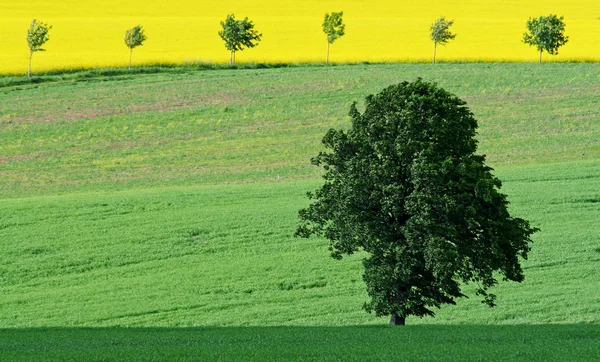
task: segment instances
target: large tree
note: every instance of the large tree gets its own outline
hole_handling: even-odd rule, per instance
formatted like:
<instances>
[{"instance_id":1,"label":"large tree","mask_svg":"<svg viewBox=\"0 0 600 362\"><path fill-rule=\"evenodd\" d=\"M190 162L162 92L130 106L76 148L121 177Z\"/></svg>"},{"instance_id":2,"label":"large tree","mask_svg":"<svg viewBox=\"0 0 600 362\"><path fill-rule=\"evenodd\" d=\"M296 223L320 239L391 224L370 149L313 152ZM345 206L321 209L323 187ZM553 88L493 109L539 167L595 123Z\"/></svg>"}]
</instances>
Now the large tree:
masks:
<instances>
[{"instance_id":1,"label":"large tree","mask_svg":"<svg viewBox=\"0 0 600 362\"><path fill-rule=\"evenodd\" d=\"M247 17L242 20L236 20L234 14L229 14L224 21L220 22L222 29L218 33L220 37L224 40L226 49L230 50L230 58L229 63L230 65L235 63L235 53L244 49L244 47L251 48L256 46L261 39L262 35L255 30L253 22L248 19Z\"/></svg>"},{"instance_id":2,"label":"large tree","mask_svg":"<svg viewBox=\"0 0 600 362\"><path fill-rule=\"evenodd\" d=\"M568 42L568 36L564 36L565 26L562 15L561 17L551 14L547 16L541 16L538 18L529 18L526 24L527 31L523 35L523 42L531 46L535 46L539 52L539 63L542 63L542 53L545 51L552 55L558 54L558 50L560 47Z\"/></svg>"},{"instance_id":3,"label":"large tree","mask_svg":"<svg viewBox=\"0 0 600 362\"><path fill-rule=\"evenodd\" d=\"M330 46L334 41L345 34L345 25L342 18L344 12L332 12L331 14L327 13L325 14L323 23L322 25L323 31L326 35L327 39L326 65L329 61L329 56Z\"/></svg>"},{"instance_id":4,"label":"large tree","mask_svg":"<svg viewBox=\"0 0 600 362\"><path fill-rule=\"evenodd\" d=\"M455 38L457 34L452 34L449 29L453 25L454 21L452 20L447 20L442 16L433 23L430 28L430 39L434 42L434 46L433 63L435 63L436 59L437 44L443 45L447 44L447 42Z\"/></svg>"},{"instance_id":5,"label":"large tree","mask_svg":"<svg viewBox=\"0 0 600 362\"><path fill-rule=\"evenodd\" d=\"M314 201L299 212L300 224L295 235L305 237L315 235L328 238L334 259L362 250L369 254L364 260L364 279L371 300L364 305L368 312L374 311L378 316L391 315L391 324L404 324L407 316L434 316L432 308L455 303L455 298L464 296L460 284L472 282L477 285L477 292L489 306L494 306L495 296L487 290L497 283L497 272L505 279L520 282L524 279L519 257L526 258L530 248L531 236L536 230L526 220L512 217L507 210L507 197L498 191L502 184L484 163L486 157L476 154L477 143L476 136L477 123L464 101L433 84L420 80L410 83L406 82L386 88L381 93L366 97L366 110L361 114L354 103L350 109L352 124L348 131L329 129L323 140L328 152L322 152L312 159L313 164L325 168L324 184L308 197Z\"/></svg>"},{"instance_id":6,"label":"large tree","mask_svg":"<svg viewBox=\"0 0 600 362\"><path fill-rule=\"evenodd\" d=\"M42 47L49 39L49 30L53 27L34 18L27 32L27 41L30 53L28 69L28 77L31 77L31 67L32 59L34 52L41 51L46 51Z\"/></svg>"},{"instance_id":7,"label":"large tree","mask_svg":"<svg viewBox=\"0 0 600 362\"><path fill-rule=\"evenodd\" d=\"M132 52L134 48L143 45L143 43L147 38L144 31L142 26L138 25L126 31L124 41L126 45L130 50L129 69L131 69L132 59Z\"/></svg>"}]
</instances>

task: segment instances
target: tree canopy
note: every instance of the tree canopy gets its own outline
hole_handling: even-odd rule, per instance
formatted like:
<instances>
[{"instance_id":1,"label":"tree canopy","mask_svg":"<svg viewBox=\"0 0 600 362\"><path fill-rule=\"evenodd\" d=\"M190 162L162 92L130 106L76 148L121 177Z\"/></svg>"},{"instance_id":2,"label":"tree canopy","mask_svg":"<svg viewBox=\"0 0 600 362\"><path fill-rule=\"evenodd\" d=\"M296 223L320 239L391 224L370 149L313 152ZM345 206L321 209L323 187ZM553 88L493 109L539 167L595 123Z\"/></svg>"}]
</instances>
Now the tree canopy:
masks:
<instances>
[{"instance_id":1,"label":"tree canopy","mask_svg":"<svg viewBox=\"0 0 600 362\"><path fill-rule=\"evenodd\" d=\"M33 19L27 32L27 41L30 53L28 71L28 77L32 76L31 75L31 64L33 53L39 51L46 51L42 47L49 39L49 31L53 26L44 23L36 19Z\"/></svg>"},{"instance_id":2,"label":"tree canopy","mask_svg":"<svg viewBox=\"0 0 600 362\"><path fill-rule=\"evenodd\" d=\"M439 44L444 46L448 42L456 37L456 34L452 34L449 29L453 25L454 21L452 20L447 20L442 16L433 23L430 28L430 37L434 44L434 48L433 63L435 63L437 46Z\"/></svg>"},{"instance_id":3,"label":"tree canopy","mask_svg":"<svg viewBox=\"0 0 600 362\"><path fill-rule=\"evenodd\" d=\"M562 15L561 17L551 14L547 16L541 16L537 18L529 18L526 24L527 31L523 35L523 42L531 46L535 46L539 52L539 62L542 63L542 53L545 51L552 55L558 54L558 49L568 42L568 36L564 36L565 26Z\"/></svg>"},{"instance_id":4,"label":"tree canopy","mask_svg":"<svg viewBox=\"0 0 600 362\"><path fill-rule=\"evenodd\" d=\"M492 174L492 169L484 164L485 156L475 154L477 146L476 134L477 122L463 100L432 84L419 80L411 83L405 82L388 87L378 94L366 97L366 110L361 114L354 103L350 109L352 124L349 131L330 129L322 140L327 150L312 159L313 164L324 168L324 184L308 196L313 202L299 212L300 222L295 235L303 237L314 235L328 238L333 258L363 250L369 255L363 260L365 281L370 300L364 308L379 315L391 315L391 324L404 324L406 316L434 316L432 308L455 303L455 298L462 297L461 282L478 284L477 292L489 306L494 306L495 295L487 291L497 283L496 272L505 279L520 282L524 277L519 258L526 258L530 248L531 236L536 230L526 220L512 217L507 210L507 197L499 191L502 182Z\"/></svg>"},{"instance_id":5,"label":"tree canopy","mask_svg":"<svg viewBox=\"0 0 600 362\"><path fill-rule=\"evenodd\" d=\"M142 27L143 26L138 25L126 31L124 40L126 45L130 50L129 68L131 68L132 52L133 49L138 46L141 46L147 38Z\"/></svg>"},{"instance_id":6,"label":"tree canopy","mask_svg":"<svg viewBox=\"0 0 600 362\"><path fill-rule=\"evenodd\" d=\"M324 19L322 26L323 30L327 37L327 49L326 62L328 65L329 57L329 49L331 44L340 37L345 34L345 25L342 18L344 12L332 12L331 14L327 13L325 14Z\"/></svg>"},{"instance_id":7,"label":"tree canopy","mask_svg":"<svg viewBox=\"0 0 600 362\"><path fill-rule=\"evenodd\" d=\"M222 29L218 33L220 37L224 40L226 49L230 50L230 57L229 64L235 64L235 53L244 49L244 47L251 48L256 46L261 39L262 35L255 30L253 22L248 19L247 17L242 20L236 20L234 14L229 14L224 21L220 22Z\"/></svg>"}]
</instances>

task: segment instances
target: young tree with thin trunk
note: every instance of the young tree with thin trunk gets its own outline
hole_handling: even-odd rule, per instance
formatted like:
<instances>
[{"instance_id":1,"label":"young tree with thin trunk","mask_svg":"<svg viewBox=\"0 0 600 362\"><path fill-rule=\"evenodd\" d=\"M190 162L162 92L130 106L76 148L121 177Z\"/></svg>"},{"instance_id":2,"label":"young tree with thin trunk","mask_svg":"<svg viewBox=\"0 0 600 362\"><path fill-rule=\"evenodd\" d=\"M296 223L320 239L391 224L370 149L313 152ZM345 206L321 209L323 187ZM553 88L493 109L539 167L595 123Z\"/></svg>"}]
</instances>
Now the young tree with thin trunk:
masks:
<instances>
[{"instance_id":1,"label":"young tree with thin trunk","mask_svg":"<svg viewBox=\"0 0 600 362\"><path fill-rule=\"evenodd\" d=\"M128 68L131 69L132 59L132 52L134 48L143 45L143 43L147 38L142 27L143 26L138 25L126 31L124 40L126 45L130 50L129 64Z\"/></svg>"},{"instance_id":2,"label":"young tree with thin trunk","mask_svg":"<svg viewBox=\"0 0 600 362\"><path fill-rule=\"evenodd\" d=\"M333 12L330 14L326 12L322 26L323 30L327 37L327 43L326 64L330 63L329 62L329 57L330 45L337 39L345 34L345 25L342 18L344 12Z\"/></svg>"},{"instance_id":3,"label":"young tree with thin trunk","mask_svg":"<svg viewBox=\"0 0 600 362\"><path fill-rule=\"evenodd\" d=\"M526 24L527 32L523 34L523 42L531 46L535 46L539 52L539 63L542 63L542 55L543 50L552 55L557 55L560 47L568 42L568 36L564 36L565 26L562 15L561 17L551 14L547 16L541 16L538 18L529 18Z\"/></svg>"},{"instance_id":4,"label":"young tree with thin trunk","mask_svg":"<svg viewBox=\"0 0 600 362\"><path fill-rule=\"evenodd\" d=\"M226 49L230 50L230 58L229 63L230 65L235 64L235 52L244 50L244 47L251 48L255 47L261 39L262 35L254 29L254 23L247 18L247 17L242 20L236 20L234 14L229 14L224 21L220 22L222 29L218 33L220 37L224 40Z\"/></svg>"},{"instance_id":5,"label":"young tree with thin trunk","mask_svg":"<svg viewBox=\"0 0 600 362\"><path fill-rule=\"evenodd\" d=\"M538 230L531 227L528 221L509 215L507 197L500 192L501 182L484 162L485 156L477 154L476 121L464 101L433 84L419 80L411 83L405 82L388 87L378 94L366 97L366 110L361 115L354 104L350 108L352 123L349 130L329 130L322 141L328 152L322 152L312 159L312 164L324 167L324 184L308 197L314 202L299 212L300 223L295 236L307 237L314 235L328 238L333 258L341 259L343 254L352 254L361 250L366 252L363 277L370 300L364 307L380 316L391 316L390 324L404 325L408 316L434 316L433 309L445 304L455 304L455 298L464 297L460 284L471 282L478 286L476 294L482 296L485 304L494 306L495 296L487 290L497 284L497 278L521 282L524 278L519 258L526 258L530 249L531 235Z\"/></svg>"},{"instance_id":6,"label":"young tree with thin trunk","mask_svg":"<svg viewBox=\"0 0 600 362\"><path fill-rule=\"evenodd\" d=\"M46 51L42 47L49 39L49 30L53 27L34 18L27 32L27 41L30 53L29 59L28 72L27 74L29 79L31 76L31 69L32 59L34 52L41 51Z\"/></svg>"},{"instance_id":7,"label":"young tree with thin trunk","mask_svg":"<svg viewBox=\"0 0 600 362\"><path fill-rule=\"evenodd\" d=\"M454 39L456 36L456 34L452 34L449 29L453 25L454 21L452 20L447 20L442 16L433 23L430 28L430 39L434 42L434 46L433 63L437 62L436 61L436 53L438 44L442 45L446 45L448 41Z\"/></svg>"}]
</instances>

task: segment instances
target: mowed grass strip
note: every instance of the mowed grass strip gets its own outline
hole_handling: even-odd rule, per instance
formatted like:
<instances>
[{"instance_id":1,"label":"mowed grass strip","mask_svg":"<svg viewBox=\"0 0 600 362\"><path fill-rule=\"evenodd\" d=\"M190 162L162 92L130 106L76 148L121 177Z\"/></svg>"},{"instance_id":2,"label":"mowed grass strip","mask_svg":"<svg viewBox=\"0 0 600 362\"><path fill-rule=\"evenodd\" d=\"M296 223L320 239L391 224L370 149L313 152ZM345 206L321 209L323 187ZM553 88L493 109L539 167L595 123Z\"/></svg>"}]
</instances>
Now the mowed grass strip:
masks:
<instances>
[{"instance_id":1,"label":"mowed grass strip","mask_svg":"<svg viewBox=\"0 0 600 362\"><path fill-rule=\"evenodd\" d=\"M320 141L328 128L347 127L349 106L393 83L420 78L433 81L467 101L480 124L480 148L492 166L600 159L600 114L597 103L600 92L600 67L596 64L383 64L267 69L243 69L179 73L103 76L59 82L1 87L0 95L0 197L17 197L78 191L121 190L137 187L271 181L277 179L313 179L321 172L309 164L309 159L322 149Z\"/></svg>"}]
</instances>

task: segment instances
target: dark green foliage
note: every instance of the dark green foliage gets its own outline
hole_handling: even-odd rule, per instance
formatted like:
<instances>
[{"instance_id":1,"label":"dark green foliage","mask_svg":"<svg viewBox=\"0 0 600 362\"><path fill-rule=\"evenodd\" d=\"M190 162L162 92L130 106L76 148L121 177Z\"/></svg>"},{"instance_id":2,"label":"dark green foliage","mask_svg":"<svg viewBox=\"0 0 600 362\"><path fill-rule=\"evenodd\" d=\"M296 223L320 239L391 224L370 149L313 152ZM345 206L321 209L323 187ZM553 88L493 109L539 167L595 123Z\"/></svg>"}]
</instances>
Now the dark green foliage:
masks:
<instances>
[{"instance_id":1,"label":"dark green foliage","mask_svg":"<svg viewBox=\"0 0 600 362\"><path fill-rule=\"evenodd\" d=\"M226 17L225 21L220 22L222 29L218 33L220 37L224 40L226 49L230 50L230 59L229 63L230 65L235 63L235 53L244 49L244 47L251 48L256 46L261 39L262 35L255 30L253 22L246 17L244 20L236 20L234 14L231 14Z\"/></svg>"},{"instance_id":2,"label":"dark green foliage","mask_svg":"<svg viewBox=\"0 0 600 362\"><path fill-rule=\"evenodd\" d=\"M547 16L541 16L538 18L529 18L526 24L527 32L523 34L523 42L531 46L535 46L540 53L539 58L539 62L542 63L542 53L545 51L552 55L558 54L558 49L560 47L568 42L568 36L564 36L565 26L562 15L561 17L551 14Z\"/></svg>"},{"instance_id":3,"label":"dark green foliage","mask_svg":"<svg viewBox=\"0 0 600 362\"><path fill-rule=\"evenodd\" d=\"M32 57L34 52L41 51L46 51L42 47L49 39L49 30L53 27L34 18L27 32L27 41L30 53L28 71L28 77L32 76L31 75L31 63Z\"/></svg>"},{"instance_id":4,"label":"dark green foliage","mask_svg":"<svg viewBox=\"0 0 600 362\"><path fill-rule=\"evenodd\" d=\"M315 201L299 213L301 222L296 234L305 237L312 235L323 236L330 240L332 255L335 259L362 249L370 255L364 261L364 277L371 300L364 308L377 314L398 317L435 315L431 308L454 303L454 298L463 296L459 282L474 282L478 284L477 294L483 296L485 303L493 307L495 298L487 289L498 283L494 273L499 272L504 279L521 282L524 277L518 257L526 258L529 250L530 237L536 230L525 220L511 217L508 212L506 196L497 191L502 184L484 163L485 157L475 154L477 143L475 139L477 122L462 100L433 84L418 80L412 83L405 82L386 88L380 93L366 97L366 111L361 115L354 104L351 108L352 128L348 131L330 129L322 141L331 152L322 152L311 161L325 169L325 184L308 196Z\"/></svg>"},{"instance_id":5,"label":"dark green foliage","mask_svg":"<svg viewBox=\"0 0 600 362\"><path fill-rule=\"evenodd\" d=\"M143 43L147 38L142 27L143 26L138 25L126 31L124 40L126 45L130 50L129 69L131 68L132 55L132 51L135 47L143 45Z\"/></svg>"}]
</instances>

